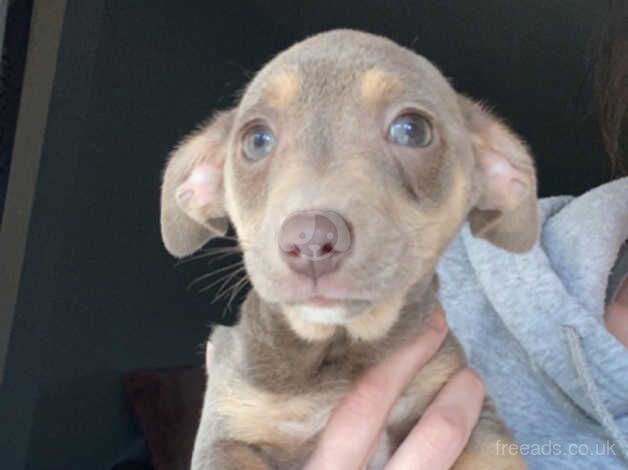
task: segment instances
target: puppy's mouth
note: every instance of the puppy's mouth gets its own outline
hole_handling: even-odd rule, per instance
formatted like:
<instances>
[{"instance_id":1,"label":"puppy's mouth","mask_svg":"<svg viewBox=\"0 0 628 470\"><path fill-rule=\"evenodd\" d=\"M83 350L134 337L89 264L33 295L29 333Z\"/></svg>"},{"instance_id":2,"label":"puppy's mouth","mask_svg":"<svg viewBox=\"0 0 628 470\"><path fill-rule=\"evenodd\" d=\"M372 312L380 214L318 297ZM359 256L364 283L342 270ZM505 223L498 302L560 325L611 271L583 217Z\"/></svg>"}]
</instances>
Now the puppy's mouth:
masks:
<instances>
[{"instance_id":1,"label":"puppy's mouth","mask_svg":"<svg viewBox=\"0 0 628 470\"><path fill-rule=\"evenodd\" d=\"M306 305L320 307L332 307L356 301L372 301L372 295L359 289L350 273L341 271L318 278L312 278L291 273L283 273L276 281L283 287L276 292L278 302L294 305Z\"/></svg>"},{"instance_id":2,"label":"puppy's mouth","mask_svg":"<svg viewBox=\"0 0 628 470\"><path fill-rule=\"evenodd\" d=\"M342 300L326 297L319 295L314 295L309 298L305 300L304 304L310 306L314 307L323 308L335 307L341 304Z\"/></svg>"}]
</instances>

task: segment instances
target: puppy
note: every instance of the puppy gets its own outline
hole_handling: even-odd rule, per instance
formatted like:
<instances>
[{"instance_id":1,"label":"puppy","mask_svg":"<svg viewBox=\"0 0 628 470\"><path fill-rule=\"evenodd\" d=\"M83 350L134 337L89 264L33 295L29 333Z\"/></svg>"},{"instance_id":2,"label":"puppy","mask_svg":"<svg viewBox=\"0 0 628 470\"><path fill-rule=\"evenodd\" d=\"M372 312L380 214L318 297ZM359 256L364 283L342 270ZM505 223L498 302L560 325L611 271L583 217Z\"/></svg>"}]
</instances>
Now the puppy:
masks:
<instances>
[{"instance_id":1,"label":"puppy","mask_svg":"<svg viewBox=\"0 0 628 470\"><path fill-rule=\"evenodd\" d=\"M337 30L313 36L276 56L252 80L234 109L220 113L181 142L167 163L161 195L161 231L166 248L176 257L188 256L233 223L253 288L242 306L237 327L216 327L211 338L215 351L193 455L192 469L301 469L334 407L359 376L393 349L421 333L425 317L438 306L435 268L439 257L466 219L474 235L512 252L527 251L538 237L534 163L524 143L483 107L456 93L432 63L385 38L351 30ZM447 379L465 364L464 353L450 334L432 360L418 373L392 411L382 441L384 452L393 453ZM508 434L487 400L481 418L455 469L525 469L520 455L498 455L497 441L509 442ZM383 465L372 461L370 469Z\"/></svg>"}]
</instances>

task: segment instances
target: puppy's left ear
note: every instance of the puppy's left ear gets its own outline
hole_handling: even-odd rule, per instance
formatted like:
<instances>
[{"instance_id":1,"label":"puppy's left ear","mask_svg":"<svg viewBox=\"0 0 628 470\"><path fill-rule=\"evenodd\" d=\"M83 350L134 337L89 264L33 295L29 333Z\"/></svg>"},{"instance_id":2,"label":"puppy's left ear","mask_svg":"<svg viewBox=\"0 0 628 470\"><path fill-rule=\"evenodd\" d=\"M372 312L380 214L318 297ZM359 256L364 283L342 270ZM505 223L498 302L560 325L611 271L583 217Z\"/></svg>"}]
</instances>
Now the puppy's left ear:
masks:
<instances>
[{"instance_id":1,"label":"puppy's left ear","mask_svg":"<svg viewBox=\"0 0 628 470\"><path fill-rule=\"evenodd\" d=\"M476 178L475 191L475 204L469 215L470 228L474 236L485 239L497 246L512 252L521 253L531 249L538 238L539 226L537 207L537 186L533 159L525 143L511 130L482 106L463 96L459 96L459 104L469 132L475 157Z\"/></svg>"}]
</instances>

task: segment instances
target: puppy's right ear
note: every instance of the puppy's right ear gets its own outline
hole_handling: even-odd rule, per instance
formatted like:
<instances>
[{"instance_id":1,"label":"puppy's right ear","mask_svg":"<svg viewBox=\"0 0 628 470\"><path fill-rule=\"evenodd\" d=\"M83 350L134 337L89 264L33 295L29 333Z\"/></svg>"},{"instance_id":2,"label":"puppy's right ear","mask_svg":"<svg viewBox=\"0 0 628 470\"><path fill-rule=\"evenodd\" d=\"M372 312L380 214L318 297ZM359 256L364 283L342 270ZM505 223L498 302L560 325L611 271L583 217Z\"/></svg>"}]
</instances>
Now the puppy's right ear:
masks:
<instances>
[{"instance_id":1,"label":"puppy's right ear","mask_svg":"<svg viewBox=\"0 0 628 470\"><path fill-rule=\"evenodd\" d=\"M212 237L224 235L229 227L224 202L223 172L229 138L235 110L217 114L205 125L185 138L171 154L164 173L161 195L161 235L167 250L176 257L184 257L198 250Z\"/></svg>"}]
</instances>

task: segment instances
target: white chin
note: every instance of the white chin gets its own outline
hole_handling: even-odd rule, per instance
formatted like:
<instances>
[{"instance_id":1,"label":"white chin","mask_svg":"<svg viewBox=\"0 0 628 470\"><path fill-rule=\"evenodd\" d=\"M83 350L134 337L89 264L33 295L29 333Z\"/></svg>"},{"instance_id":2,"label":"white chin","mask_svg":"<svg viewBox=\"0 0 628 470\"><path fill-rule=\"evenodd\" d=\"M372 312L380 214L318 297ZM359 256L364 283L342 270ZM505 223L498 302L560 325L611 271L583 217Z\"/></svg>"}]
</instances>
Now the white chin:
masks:
<instances>
[{"instance_id":1,"label":"white chin","mask_svg":"<svg viewBox=\"0 0 628 470\"><path fill-rule=\"evenodd\" d=\"M294 311L300 315L305 320L313 323L333 325L343 324L350 320L350 316L347 310L342 306L331 306L327 307L306 305L299 305L294 307Z\"/></svg>"}]
</instances>

